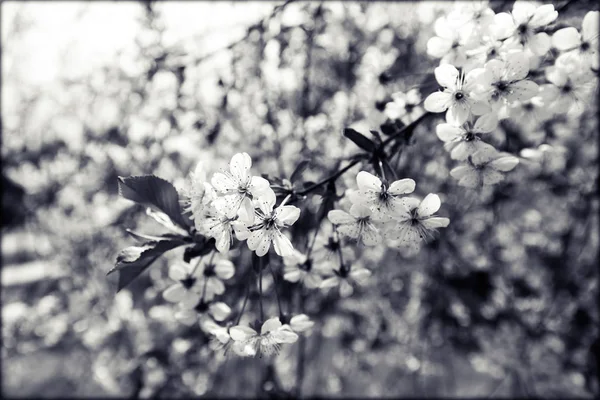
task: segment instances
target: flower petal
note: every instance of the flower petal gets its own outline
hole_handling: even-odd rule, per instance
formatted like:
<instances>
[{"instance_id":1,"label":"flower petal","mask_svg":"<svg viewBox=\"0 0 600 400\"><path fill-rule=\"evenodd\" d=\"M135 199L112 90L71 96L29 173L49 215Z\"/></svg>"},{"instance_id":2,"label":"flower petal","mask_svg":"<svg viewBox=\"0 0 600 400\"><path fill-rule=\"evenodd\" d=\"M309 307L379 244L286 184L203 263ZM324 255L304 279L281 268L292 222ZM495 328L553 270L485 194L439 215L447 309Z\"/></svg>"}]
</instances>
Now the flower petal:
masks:
<instances>
[{"instance_id":1,"label":"flower petal","mask_svg":"<svg viewBox=\"0 0 600 400\"><path fill-rule=\"evenodd\" d=\"M270 189L270 183L265 178L258 176L252 176L250 182L250 192L251 192L253 196L258 196L264 192Z\"/></svg>"},{"instance_id":2,"label":"flower petal","mask_svg":"<svg viewBox=\"0 0 600 400\"><path fill-rule=\"evenodd\" d=\"M251 233L247 240L247 244L249 249L253 251L255 251L259 245L263 238L263 237L267 235L267 233L265 229L260 229Z\"/></svg>"},{"instance_id":3,"label":"flower petal","mask_svg":"<svg viewBox=\"0 0 600 400\"><path fill-rule=\"evenodd\" d=\"M521 80L523 81L516 82L510 85L510 93L506 95L507 101L512 102L518 101L523 102L528 100L536 96L539 92L539 86L534 82L530 80Z\"/></svg>"},{"instance_id":4,"label":"flower petal","mask_svg":"<svg viewBox=\"0 0 600 400\"><path fill-rule=\"evenodd\" d=\"M369 270L365 268L356 268L351 271L349 275L352 279L361 285L365 285L369 279L372 274L373 273Z\"/></svg>"},{"instance_id":5,"label":"flower petal","mask_svg":"<svg viewBox=\"0 0 600 400\"><path fill-rule=\"evenodd\" d=\"M209 311L216 321L222 321L226 319L231 313L231 308L226 304L222 302L215 302L217 303L212 303L209 307Z\"/></svg>"},{"instance_id":6,"label":"flower petal","mask_svg":"<svg viewBox=\"0 0 600 400\"><path fill-rule=\"evenodd\" d=\"M414 192L416 185L415 181L409 178L405 178L392 182L388 188L387 192L393 196L397 196L399 195L406 194Z\"/></svg>"},{"instance_id":7,"label":"flower petal","mask_svg":"<svg viewBox=\"0 0 600 400\"><path fill-rule=\"evenodd\" d=\"M261 335L264 335L269 332L276 330L282 326L282 324L279 318L280 317L274 317L267 320L262 324L261 329Z\"/></svg>"},{"instance_id":8,"label":"flower petal","mask_svg":"<svg viewBox=\"0 0 600 400\"><path fill-rule=\"evenodd\" d=\"M368 246L374 246L380 243L381 241L381 237L378 231L375 227L371 227L369 228L364 228L362 232L361 233L361 237L364 244Z\"/></svg>"},{"instance_id":9,"label":"flower petal","mask_svg":"<svg viewBox=\"0 0 600 400\"><path fill-rule=\"evenodd\" d=\"M449 218L441 217L433 217L422 220L421 223L424 227L431 230L431 229L435 229L448 226L450 221Z\"/></svg>"},{"instance_id":10,"label":"flower petal","mask_svg":"<svg viewBox=\"0 0 600 400\"><path fill-rule=\"evenodd\" d=\"M288 226L292 225L298 220L300 213L300 209L297 207L289 205L291 206L279 206L276 212L276 217L279 222L284 224Z\"/></svg>"},{"instance_id":11,"label":"flower petal","mask_svg":"<svg viewBox=\"0 0 600 400\"><path fill-rule=\"evenodd\" d=\"M284 271L284 276L283 274L284 280L291 282L298 282L302 276L302 271L300 270L296 267L292 267L290 268L286 268Z\"/></svg>"},{"instance_id":12,"label":"flower petal","mask_svg":"<svg viewBox=\"0 0 600 400\"><path fill-rule=\"evenodd\" d=\"M431 216L433 214L438 211L441 205L441 201L438 195L430 193L423 200L420 204L417 210L417 213L420 218Z\"/></svg>"},{"instance_id":13,"label":"flower petal","mask_svg":"<svg viewBox=\"0 0 600 400\"><path fill-rule=\"evenodd\" d=\"M323 280L320 285L321 290L322 289L325 288L329 288L337 286L340 282L340 278L337 276L333 276Z\"/></svg>"},{"instance_id":14,"label":"flower petal","mask_svg":"<svg viewBox=\"0 0 600 400\"><path fill-rule=\"evenodd\" d=\"M448 142L460 138L466 131L462 128L446 123L436 125L436 134L441 141Z\"/></svg>"},{"instance_id":15,"label":"flower petal","mask_svg":"<svg viewBox=\"0 0 600 400\"><path fill-rule=\"evenodd\" d=\"M230 171L234 178L238 180L238 183L245 183L249 181L250 177L249 171L252 164L251 158L248 154L244 152L235 154L232 158L229 165Z\"/></svg>"},{"instance_id":16,"label":"flower petal","mask_svg":"<svg viewBox=\"0 0 600 400\"><path fill-rule=\"evenodd\" d=\"M438 83L443 87L452 89L456 88L457 80L459 76L459 72L456 67L449 64L445 64L439 66L434 69L434 74Z\"/></svg>"},{"instance_id":17,"label":"flower petal","mask_svg":"<svg viewBox=\"0 0 600 400\"><path fill-rule=\"evenodd\" d=\"M427 111L437 113L443 112L447 110L451 103L451 93L442 92L438 91L431 94L425 99L424 103L424 107Z\"/></svg>"},{"instance_id":18,"label":"flower petal","mask_svg":"<svg viewBox=\"0 0 600 400\"><path fill-rule=\"evenodd\" d=\"M286 325L271 333L271 335L277 343L288 343L288 344L296 342L298 338L298 334L292 331L291 327Z\"/></svg>"},{"instance_id":19,"label":"flower petal","mask_svg":"<svg viewBox=\"0 0 600 400\"><path fill-rule=\"evenodd\" d=\"M598 41L599 30L600 12L598 11L590 11L583 17L582 28L582 36L584 41L591 42L592 45Z\"/></svg>"},{"instance_id":20,"label":"flower petal","mask_svg":"<svg viewBox=\"0 0 600 400\"><path fill-rule=\"evenodd\" d=\"M260 209L264 215L270 215L272 211L276 201L276 196L274 192L270 187L268 189L260 193L257 199L258 204Z\"/></svg>"},{"instance_id":21,"label":"flower petal","mask_svg":"<svg viewBox=\"0 0 600 400\"><path fill-rule=\"evenodd\" d=\"M478 118L473 128L473 132L478 133L488 133L493 131L497 128L498 124L498 119L495 113L486 113Z\"/></svg>"},{"instance_id":22,"label":"flower petal","mask_svg":"<svg viewBox=\"0 0 600 400\"><path fill-rule=\"evenodd\" d=\"M288 238L283 234L279 232L274 232L273 242L274 248L276 253L282 257L284 257L292 255L294 251L294 247Z\"/></svg>"},{"instance_id":23,"label":"flower petal","mask_svg":"<svg viewBox=\"0 0 600 400\"><path fill-rule=\"evenodd\" d=\"M545 26L549 24L555 20L558 16L558 12L554 10L554 5L550 4L546 4L537 8L532 17L529 21L528 25L533 28L537 28Z\"/></svg>"},{"instance_id":24,"label":"flower petal","mask_svg":"<svg viewBox=\"0 0 600 400\"><path fill-rule=\"evenodd\" d=\"M525 53L526 52L516 52L510 53L506 56L506 58L504 77L506 80L511 81L522 80L528 75L529 71L529 59Z\"/></svg>"},{"instance_id":25,"label":"flower petal","mask_svg":"<svg viewBox=\"0 0 600 400\"><path fill-rule=\"evenodd\" d=\"M216 262L215 267L215 272L218 277L223 280L225 280L229 279L234 275L235 271L234 265L231 261L227 260L220 260Z\"/></svg>"},{"instance_id":26,"label":"flower petal","mask_svg":"<svg viewBox=\"0 0 600 400\"><path fill-rule=\"evenodd\" d=\"M365 171L360 171L357 175L356 179L358 188L362 191L372 191L379 192L381 189L382 183L380 179L376 176Z\"/></svg>"},{"instance_id":27,"label":"flower petal","mask_svg":"<svg viewBox=\"0 0 600 400\"><path fill-rule=\"evenodd\" d=\"M331 223L337 225L342 224L346 224L355 223L355 218L348 213L342 210L332 210L328 212L328 218Z\"/></svg>"},{"instance_id":28,"label":"flower petal","mask_svg":"<svg viewBox=\"0 0 600 400\"><path fill-rule=\"evenodd\" d=\"M511 171L513 169L517 166L519 162L518 158L511 156L507 156L498 158L490 163L489 165L496 170L500 171L505 172Z\"/></svg>"},{"instance_id":29,"label":"flower petal","mask_svg":"<svg viewBox=\"0 0 600 400\"><path fill-rule=\"evenodd\" d=\"M456 126L464 124L468 119L471 113L469 103L465 101L461 101L459 102L455 102L451 105L446 114L446 118L447 122L451 124Z\"/></svg>"},{"instance_id":30,"label":"flower petal","mask_svg":"<svg viewBox=\"0 0 600 400\"><path fill-rule=\"evenodd\" d=\"M260 257L264 256L268 251L270 247L272 239L272 233L267 231L262 237L256 249L256 255Z\"/></svg>"},{"instance_id":31,"label":"flower petal","mask_svg":"<svg viewBox=\"0 0 600 400\"><path fill-rule=\"evenodd\" d=\"M253 337L258 335L256 331L250 327L238 325L229 329L230 338L236 341L245 341Z\"/></svg>"},{"instance_id":32,"label":"flower petal","mask_svg":"<svg viewBox=\"0 0 600 400\"><path fill-rule=\"evenodd\" d=\"M213 174L211 179L211 183L215 190L219 192L224 192L236 190L238 186L236 182L227 175L217 172Z\"/></svg>"},{"instance_id":33,"label":"flower petal","mask_svg":"<svg viewBox=\"0 0 600 400\"><path fill-rule=\"evenodd\" d=\"M534 54L538 56L542 56L546 54L549 50L551 46L551 40L548 34L544 33L545 32L540 32L533 36L529 41L529 47Z\"/></svg>"},{"instance_id":34,"label":"flower petal","mask_svg":"<svg viewBox=\"0 0 600 400\"><path fill-rule=\"evenodd\" d=\"M350 283L345 279L342 279L340 283L339 290L340 296L344 298L348 297L352 295L354 291L354 289Z\"/></svg>"},{"instance_id":35,"label":"flower petal","mask_svg":"<svg viewBox=\"0 0 600 400\"><path fill-rule=\"evenodd\" d=\"M504 180L504 175L501 173L492 169L486 169L482 171L483 184L486 185L493 185L498 183Z\"/></svg>"},{"instance_id":36,"label":"flower petal","mask_svg":"<svg viewBox=\"0 0 600 400\"><path fill-rule=\"evenodd\" d=\"M581 43L581 36L579 32L576 28L572 27L569 27L558 30L552 36L552 46L561 51L571 50L578 47Z\"/></svg>"},{"instance_id":37,"label":"flower petal","mask_svg":"<svg viewBox=\"0 0 600 400\"><path fill-rule=\"evenodd\" d=\"M180 301L184 298L186 291L184 287L179 283L177 283L167 288L163 293L163 298L168 301L176 303Z\"/></svg>"},{"instance_id":38,"label":"flower petal","mask_svg":"<svg viewBox=\"0 0 600 400\"><path fill-rule=\"evenodd\" d=\"M181 263L174 263L169 269L169 278L175 281L179 281L185 279L188 274L190 271L189 265L185 265Z\"/></svg>"}]
</instances>

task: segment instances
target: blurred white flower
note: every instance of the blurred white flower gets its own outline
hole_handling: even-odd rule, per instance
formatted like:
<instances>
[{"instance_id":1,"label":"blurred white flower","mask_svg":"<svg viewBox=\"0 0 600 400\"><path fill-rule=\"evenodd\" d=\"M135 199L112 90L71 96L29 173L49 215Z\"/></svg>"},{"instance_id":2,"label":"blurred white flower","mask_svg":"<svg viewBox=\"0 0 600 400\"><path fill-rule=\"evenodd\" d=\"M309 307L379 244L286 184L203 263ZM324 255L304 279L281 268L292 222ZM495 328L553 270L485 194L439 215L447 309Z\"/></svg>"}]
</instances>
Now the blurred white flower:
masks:
<instances>
[{"instance_id":1,"label":"blurred white flower","mask_svg":"<svg viewBox=\"0 0 600 400\"><path fill-rule=\"evenodd\" d=\"M583 19L581 33L574 27L569 27L561 29L555 32L552 37L552 45L563 53L556 59L556 64L562 66L572 65L575 72L582 67L598 70L600 61L598 49L599 43L598 38L600 34L599 23L600 11L589 11Z\"/></svg>"},{"instance_id":2,"label":"blurred white flower","mask_svg":"<svg viewBox=\"0 0 600 400\"><path fill-rule=\"evenodd\" d=\"M197 294L203 295L204 300L209 301L213 299L214 295L222 294L226 290L222 281L231 278L235 272L233 264L228 260L219 260L214 263L213 257L207 257L205 255L194 269L189 264L179 263L173 265L169 270L169 277L178 282L166 289L163 293L163 297L170 302L191 302L195 301ZM211 261L206 260L210 258Z\"/></svg>"},{"instance_id":3,"label":"blurred white flower","mask_svg":"<svg viewBox=\"0 0 600 400\"><path fill-rule=\"evenodd\" d=\"M458 185L473 188L481 187L485 185L494 185L505 179L505 173L515 168L519 161L516 157L498 152L494 149L485 148L478 151L468 158L468 163L454 168L450 172L451 176L459 180Z\"/></svg>"},{"instance_id":4,"label":"blurred white flower","mask_svg":"<svg viewBox=\"0 0 600 400\"><path fill-rule=\"evenodd\" d=\"M334 269L333 271L334 275L324 280L323 281L320 286L321 289L327 289L333 287L339 286L339 293L341 297L348 297L352 295L354 291L354 285L364 285L368 280L371 275L371 271L361 267L354 267L348 272L344 265L340 270Z\"/></svg>"},{"instance_id":5,"label":"blurred white flower","mask_svg":"<svg viewBox=\"0 0 600 400\"><path fill-rule=\"evenodd\" d=\"M206 236L211 237L215 239L215 246L219 252L224 253L228 252L233 242L234 231L239 240L246 240L248 233L247 226L253 225L254 219L254 213L247 215L247 210L243 207L238 210L237 215L229 217L227 209L223 209L223 203L216 202L211 206L205 208L204 217L196 219L196 227L198 231Z\"/></svg>"},{"instance_id":6,"label":"blurred white flower","mask_svg":"<svg viewBox=\"0 0 600 400\"><path fill-rule=\"evenodd\" d=\"M242 206L245 208L248 215L253 215L254 209L251 200L269 188L269 182L262 177L250 175L250 169L252 165L252 161L250 157L247 153L237 153L232 158L229 165L229 171L219 172L212 175L211 183L219 197L216 201L222 203L222 208L227 215L232 218L237 214L238 209Z\"/></svg>"},{"instance_id":7,"label":"blurred white flower","mask_svg":"<svg viewBox=\"0 0 600 400\"><path fill-rule=\"evenodd\" d=\"M295 249L291 255L283 258L285 267L284 270L284 279L290 282L302 282L307 288L312 289L319 287L322 280L321 276L317 268L314 268L312 260L309 260L306 255L303 254L296 250Z\"/></svg>"},{"instance_id":8,"label":"blurred white flower","mask_svg":"<svg viewBox=\"0 0 600 400\"><path fill-rule=\"evenodd\" d=\"M464 72L460 73L454 66L446 64L435 68L434 72L437 82L445 89L442 91L434 92L425 99L424 106L427 111L437 113L447 111L446 118L448 122L456 125L460 125L467 121L471 113L475 115L480 115L490 110L484 102L473 97L473 92L480 86L485 87L489 85L488 77L483 68L477 68L470 71L465 75Z\"/></svg>"},{"instance_id":9,"label":"blurred white flower","mask_svg":"<svg viewBox=\"0 0 600 400\"><path fill-rule=\"evenodd\" d=\"M260 334L250 327L238 325L230 328L229 333L231 338L234 342L232 348L237 355L244 356L267 355L278 354L283 343L293 343L297 341L298 335L291 329L289 325L283 325L277 316L269 319L262 324Z\"/></svg>"},{"instance_id":10,"label":"blurred white flower","mask_svg":"<svg viewBox=\"0 0 600 400\"><path fill-rule=\"evenodd\" d=\"M430 239L437 228L447 227L450 221L447 217L438 217L434 215L439 209L441 205L441 200L437 194L429 194L421 201L415 198L410 198L406 211L396 217L397 220L386 234L389 244L407 248L418 249L422 241Z\"/></svg>"},{"instance_id":11,"label":"blurred white flower","mask_svg":"<svg viewBox=\"0 0 600 400\"><path fill-rule=\"evenodd\" d=\"M466 61L466 57L464 48L461 44L464 42L463 38L469 36L471 32L472 27L465 27L463 19L453 19L446 16L442 16L437 19L434 24L434 30L436 35L428 40L427 45L427 54L433 57L442 59L440 64L451 64L461 67Z\"/></svg>"},{"instance_id":12,"label":"blurred white flower","mask_svg":"<svg viewBox=\"0 0 600 400\"><path fill-rule=\"evenodd\" d=\"M383 183L377 176L365 171L360 171L357 175L356 179L358 190L348 191L348 195L352 203L369 207L372 212L372 219L376 221L382 221L389 220L395 209L399 207L405 207L404 201L402 195L412 193L415 188L415 181L408 178L395 181L388 185Z\"/></svg>"},{"instance_id":13,"label":"blurred white flower","mask_svg":"<svg viewBox=\"0 0 600 400\"><path fill-rule=\"evenodd\" d=\"M511 13L502 13L496 14L494 24L497 31L497 36L501 39L508 38L507 42L512 42L521 44L524 49L528 49L537 56L542 56L547 53L550 48L551 40L549 36L544 32L538 32L538 30L550 24L558 17L558 13L552 4L546 4L538 7L535 3L524 1L516 1L514 5Z\"/></svg>"},{"instance_id":14,"label":"blurred white flower","mask_svg":"<svg viewBox=\"0 0 600 400\"><path fill-rule=\"evenodd\" d=\"M276 195L269 187L258 199L259 209L256 213L255 224L247 228L250 232L247 241L249 249L256 252L259 257L264 256L268 251L272 241L275 250L277 254L283 257L291 255L294 249L290 241L280 230L290 226L296 222L300 214L300 209L294 206L287 206L284 201L277 208L273 209L276 201Z\"/></svg>"},{"instance_id":15,"label":"blurred white flower","mask_svg":"<svg viewBox=\"0 0 600 400\"><path fill-rule=\"evenodd\" d=\"M231 311L230 307L226 304L222 302L218 302L210 303L204 300L201 295L197 295L195 299L191 297L185 300L182 304L182 308L175 313L175 318L186 325L190 326L197 322L200 317L206 314L210 315L215 321L223 321L230 315Z\"/></svg>"},{"instance_id":16,"label":"blurred white flower","mask_svg":"<svg viewBox=\"0 0 600 400\"><path fill-rule=\"evenodd\" d=\"M176 303L191 298L195 298L195 294L200 293L203 287L202 274L197 268L194 269L191 265L182 263L175 263L169 269L169 278L178 282L168 287L163 293L163 296L167 301Z\"/></svg>"},{"instance_id":17,"label":"blurred white flower","mask_svg":"<svg viewBox=\"0 0 600 400\"><path fill-rule=\"evenodd\" d=\"M314 326L314 321L311 321L309 317L305 314L298 314L291 318L289 325L293 331L300 333L307 331Z\"/></svg>"},{"instance_id":18,"label":"blurred white flower","mask_svg":"<svg viewBox=\"0 0 600 400\"><path fill-rule=\"evenodd\" d=\"M349 213L341 210L332 210L328 212L328 218L330 222L337 226L337 231L341 234L349 237L358 241L360 239L366 246L373 246L381 242L381 236L378 228L373 223L371 208L363 205L355 204L350 207Z\"/></svg>"},{"instance_id":19,"label":"blurred white flower","mask_svg":"<svg viewBox=\"0 0 600 400\"><path fill-rule=\"evenodd\" d=\"M444 148L449 151L452 159L461 161L466 160L468 156L483 148L492 146L482 141L480 135L494 131L497 127L498 123L497 116L493 113L487 113L477 119L474 125L468 122L464 125L459 127L448 124L438 124L436 128L436 133L439 139L445 142Z\"/></svg>"},{"instance_id":20,"label":"blurred white flower","mask_svg":"<svg viewBox=\"0 0 600 400\"><path fill-rule=\"evenodd\" d=\"M553 99L549 104L549 109L556 114L573 114L578 115L583 112L588 101L588 97L594 88L594 84L598 82L586 74L577 74L556 66L546 68L546 77L551 84L543 86L547 99Z\"/></svg>"},{"instance_id":21,"label":"blurred white flower","mask_svg":"<svg viewBox=\"0 0 600 400\"><path fill-rule=\"evenodd\" d=\"M408 124L412 122L422 115L424 111L420 105L421 101L421 96L418 89L411 89L407 92L396 92L391 95L393 101L386 104L384 112L389 119L400 119L403 123Z\"/></svg>"}]
</instances>

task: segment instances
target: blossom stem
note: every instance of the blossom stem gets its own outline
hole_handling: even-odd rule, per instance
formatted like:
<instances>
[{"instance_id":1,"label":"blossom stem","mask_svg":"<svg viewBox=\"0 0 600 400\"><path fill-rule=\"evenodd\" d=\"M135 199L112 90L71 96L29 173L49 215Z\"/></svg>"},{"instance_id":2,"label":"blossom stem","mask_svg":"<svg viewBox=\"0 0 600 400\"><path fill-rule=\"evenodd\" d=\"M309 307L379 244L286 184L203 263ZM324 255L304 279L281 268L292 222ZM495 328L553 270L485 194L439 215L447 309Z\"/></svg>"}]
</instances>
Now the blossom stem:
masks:
<instances>
[{"instance_id":1,"label":"blossom stem","mask_svg":"<svg viewBox=\"0 0 600 400\"><path fill-rule=\"evenodd\" d=\"M288 194L284 199L279 206L279 207L283 207L289 200L291 198L291 194Z\"/></svg>"},{"instance_id":2,"label":"blossom stem","mask_svg":"<svg viewBox=\"0 0 600 400\"><path fill-rule=\"evenodd\" d=\"M271 263L269 263L268 266L271 272L273 279L273 283L277 301L280 317L284 316L283 315L282 310L279 293L277 287L277 282L275 274L272 268Z\"/></svg>"},{"instance_id":3,"label":"blossom stem","mask_svg":"<svg viewBox=\"0 0 600 400\"><path fill-rule=\"evenodd\" d=\"M203 258L203 256L200 256L199 260L198 261L192 270L191 275L193 275L200 264Z\"/></svg>"},{"instance_id":4,"label":"blossom stem","mask_svg":"<svg viewBox=\"0 0 600 400\"><path fill-rule=\"evenodd\" d=\"M260 257L259 266L258 282L259 288L259 300L260 320L262 321L264 320L264 316L262 298L262 279L263 261L262 257Z\"/></svg>"},{"instance_id":5,"label":"blossom stem","mask_svg":"<svg viewBox=\"0 0 600 400\"><path fill-rule=\"evenodd\" d=\"M250 291L250 286L248 285L246 285L246 294L243 302L242 307L239 314L235 325L239 325L239 323L243 314L245 310L246 305L249 297Z\"/></svg>"},{"instance_id":6,"label":"blossom stem","mask_svg":"<svg viewBox=\"0 0 600 400\"><path fill-rule=\"evenodd\" d=\"M324 185L330 182L330 181L334 181L350 169L362 161L360 160L355 160L348 165L331 176L321 181L314 184L302 191L297 194L303 196Z\"/></svg>"},{"instance_id":7,"label":"blossom stem","mask_svg":"<svg viewBox=\"0 0 600 400\"><path fill-rule=\"evenodd\" d=\"M421 121L430 116L434 115L434 114L430 112L426 112L414 121L400 130L400 131L389 137L384 141L382 142L381 146L384 147L390 143L414 129L414 127L420 123Z\"/></svg>"}]
</instances>

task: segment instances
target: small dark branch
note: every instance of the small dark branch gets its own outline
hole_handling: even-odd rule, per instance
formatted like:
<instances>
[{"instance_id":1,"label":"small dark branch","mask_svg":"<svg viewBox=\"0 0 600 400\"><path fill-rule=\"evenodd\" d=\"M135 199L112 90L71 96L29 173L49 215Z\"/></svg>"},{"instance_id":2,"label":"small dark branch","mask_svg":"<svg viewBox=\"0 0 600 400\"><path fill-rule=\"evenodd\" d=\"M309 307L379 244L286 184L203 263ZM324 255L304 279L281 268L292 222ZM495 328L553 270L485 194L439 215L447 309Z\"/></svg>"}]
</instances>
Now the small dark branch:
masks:
<instances>
[{"instance_id":1,"label":"small dark branch","mask_svg":"<svg viewBox=\"0 0 600 400\"><path fill-rule=\"evenodd\" d=\"M297 194L301 196L306 195L316 189L332 181L334 181L342 175L347 171L362 161L360 160L355 160L333 175L319 182L318 182L302 191Z\"/></svg>"},{"instance_id":2,"label":"small dark branch","mask_svg":"<svg viewBox=\"0 0 600 400\"><path fill-rule=\"evenodd\" d=\"M250 285L246 285L246 294L243 302L242 307L237 318L236 324L234 325L239 325L240 320L245 310L246 305L249 297L250 291Z\"/></svg>"},{"instance_id":3,"label":"small dark branch","mask_svg":"<svg viewBox=\"0 0 600 400\"><path fill-rule=\"evenodd\" d=\"M398 132L389 137L383 142L381 146L384 147L395 140L403 136L414 129L417 125L421 123L421 121L433 115L433 113L427 112L408 125ZM412 136L412 131L411 134Z\"/></svg>"},{"instance_id":4,"label":"small dark branch","mask_svg":"<svg viewBox=\"0 0 600 400\"><path fill-rule=\"evenodd\" d=\"M282 310L279 293L277 287L277 280L275 274L271 265L271 263L269 263L268 266L272 275L273 279L273 284L276 296L278 306L280 317L284 316L283 315Z\"/></svg>"}]
</instances>

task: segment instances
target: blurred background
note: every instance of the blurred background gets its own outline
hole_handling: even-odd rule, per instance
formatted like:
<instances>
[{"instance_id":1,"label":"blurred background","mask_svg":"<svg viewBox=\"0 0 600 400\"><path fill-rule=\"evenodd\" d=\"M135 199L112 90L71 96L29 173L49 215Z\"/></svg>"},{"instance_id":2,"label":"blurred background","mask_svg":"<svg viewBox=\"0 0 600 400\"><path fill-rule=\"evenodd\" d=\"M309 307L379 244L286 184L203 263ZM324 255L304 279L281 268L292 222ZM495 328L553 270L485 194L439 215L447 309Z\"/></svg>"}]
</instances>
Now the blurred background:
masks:
<instances>
[{"instance_id":1,"label":"blurred background","mask_svg":"<svg viewBox=\"0 0 600 400\"><path fill-rule=\"evenodd\" d=\"M502 127L493 138L498 147L514 153L548 144L544 156L520 165L505 182L479 197L468 196L447 173L454 166L430 124L415 132L415 140L398 162L398 168L417 182L416 194L439 193L443 200L440 215L451 217L451 226L417 255L365 250L363 264L374 271L370 284L350 297L323 308L326 296L311 300L316 327L305 342L287 348L274 360L221 358L208 348L199 327L184 327L173 318L173 308L160 294L168 284L167 266L183 255L176 249L161 258L131 286L118 294L107 276L120 249L133 244L124 228L161 232L140 207L117 196L117 176L156 174L180 187L200 159L224 168L233 153L248 152L254 160L254 172L288 178L303 156L314 160L306 176L316 180L340 158L358 151L341 133L344 126L367 132L386 122L385 106L393 93L417 88L424 97L438 87L430 74L439 61L425 54L435 19L452 7L453 2L80 2L1 2L2 49L2 391L6 396L259 396L290 391L301 379L303 395L386 396L505 396L598 397L599 352L598 329L598 147L596 103L578 117ZM580 28L583 15L598 6L586 1L556 1L560 22ZM511 0L490 3L495 12L511 10ZM356 171L341 180L341 187L352 186Z\"/></svg>"}]
</instances>

